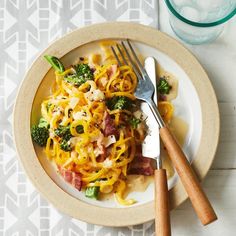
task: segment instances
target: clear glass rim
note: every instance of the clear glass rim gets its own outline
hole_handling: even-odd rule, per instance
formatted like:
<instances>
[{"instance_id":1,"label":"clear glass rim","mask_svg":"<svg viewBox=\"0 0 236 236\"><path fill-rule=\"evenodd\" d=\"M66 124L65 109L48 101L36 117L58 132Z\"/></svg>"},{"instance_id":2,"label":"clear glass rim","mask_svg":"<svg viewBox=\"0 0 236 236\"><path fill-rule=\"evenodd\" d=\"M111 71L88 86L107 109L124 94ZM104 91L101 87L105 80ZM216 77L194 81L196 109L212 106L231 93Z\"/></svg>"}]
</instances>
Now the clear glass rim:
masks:
<instances>
[{"instance_id":1,"label":"clear glass rim","mask_svg":"<svg viewBox=\"0 0 236 236\"><path fill-rule=\"evenodd\" d=\"M171 0L165 0L166 4L168 7L168 8L173 14L175 16L182 21L193 26L200 27L210 27L219 25L224 23L234 16L236 13L236 8L231 12L227 15L221 19L217 20L217 21L206 23L202 23L196 22L189 20L182 16L175 10L170 1Z\"/></svg>"}]
</instances>

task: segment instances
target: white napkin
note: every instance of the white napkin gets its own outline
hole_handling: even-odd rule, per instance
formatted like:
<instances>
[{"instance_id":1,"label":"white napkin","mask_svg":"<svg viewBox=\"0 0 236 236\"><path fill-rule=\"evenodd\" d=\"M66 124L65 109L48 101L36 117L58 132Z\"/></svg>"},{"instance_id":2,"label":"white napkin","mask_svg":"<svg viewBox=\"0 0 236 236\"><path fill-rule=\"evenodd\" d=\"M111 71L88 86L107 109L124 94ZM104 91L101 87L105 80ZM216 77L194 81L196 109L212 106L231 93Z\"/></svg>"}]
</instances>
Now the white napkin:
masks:
<instances>
[{"instance_id":1,"label":"white napkin","mask_svg":"<svg viewBox=\"0 0 236 236\"><path fill-rule=\"evenodd\" d=\"M140 23L158 28L158 0L152 0L49 0L28 0L22 1L10 0L8 1L0 1L0 115L0 187L1 191L0 198L0 236L2 234L11 236L16 234L23 235L40 235L44 236L51 235L102 235L149 235L153 233L154 228L153 223L131 227L114 229L105 227L100 227L88 224L71 218L59 212L39 194L31 184L23 171L17 158L13 142L12 131L12 115L14 102L19 85L27 69L35 57L54 39L60 37L70 31L86 25L107 21L128 21Z\"/></svg>"}]
</instances>

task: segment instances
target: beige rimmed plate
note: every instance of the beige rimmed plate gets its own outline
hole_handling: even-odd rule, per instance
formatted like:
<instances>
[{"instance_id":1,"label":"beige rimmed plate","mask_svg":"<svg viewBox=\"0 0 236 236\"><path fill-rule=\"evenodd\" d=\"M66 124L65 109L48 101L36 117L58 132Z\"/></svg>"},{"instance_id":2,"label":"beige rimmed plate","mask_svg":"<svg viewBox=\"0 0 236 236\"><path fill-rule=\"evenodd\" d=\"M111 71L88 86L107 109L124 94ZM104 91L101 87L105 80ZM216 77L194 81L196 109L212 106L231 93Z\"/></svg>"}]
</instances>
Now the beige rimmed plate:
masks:
<instances>
[{"instance_id":1,"label":"beige rimmed plate","mask_svg":"<svg viewBox=\"0 0 236 236\"><path fill-rule=\"evenodd\" d=\"M14 115L14 133L17 150L21 161L27 174L37 189L57 208L62 212L76 218L90 223L109 226L126 226L146 222L154 218L153 187L152 183L144 193L132 193L131 197L137 198L138 203L129 207L119 206L114 200L100 201L93 201L84 197L82 193L75 190L58 176L51 164L46 158L41 149L33 146L30 133L31 124L36 122L40 114L40 103L49 92L49 87L53 80L53 71L47 62L43 59L43 55L48 54L62 58L62 62L67 66L73 63L79 57L93 51L98 48L98 41L106 39L121 39L128 38L134 41L134 45L142 55L155 57L163 68L175 75L179 82L179 95L174 101L176 116L180 117L188 123L189 129L184 146L184 150L197 174L201 180L205 177L214 158L219 136L219 112L216 97L207 75L195 57L179 43L161 32L149 27L131 23L115 23L99 24L76 30L53 43L36 59L23 81L16 100ZM175 208L188 198L183 187L176 175L168 181L170 191L171 209Z\"/></svg>"}]
</instances>

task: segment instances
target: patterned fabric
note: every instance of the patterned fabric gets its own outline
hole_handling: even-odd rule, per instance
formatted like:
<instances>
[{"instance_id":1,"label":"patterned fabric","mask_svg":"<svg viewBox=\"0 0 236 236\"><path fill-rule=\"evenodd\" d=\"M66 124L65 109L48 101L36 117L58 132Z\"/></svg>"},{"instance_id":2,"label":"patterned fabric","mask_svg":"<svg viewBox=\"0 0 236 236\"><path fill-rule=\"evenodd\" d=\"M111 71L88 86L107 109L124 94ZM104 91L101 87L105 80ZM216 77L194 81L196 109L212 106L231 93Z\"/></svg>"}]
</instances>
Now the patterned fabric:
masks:
<instances>
[{"instance_id":1,"label":"patterned fabric","mask_svg":"<svg viewBox=\"0 0 236 236\"><path fill-rule=\"evenodd\" d=\"M53 40L76 28L95 23L107 21L130 21L158 27L158 7L157 0L40 0L0 0L0 235L9 236L17 235L21 236L34 235L46 236L63 235L67 236L80 235L96 236L113 235L130 235L134 236L143 235L153 235L154 230L154 226L153 222L137 226L121 228L111 228L92 225L76 220L59 212L38 193L28 180L19 162L14 148L12 130L12 115L15 97L21 81L27 69L39 52L43 50Z\"/></svg>"}]
</instances>

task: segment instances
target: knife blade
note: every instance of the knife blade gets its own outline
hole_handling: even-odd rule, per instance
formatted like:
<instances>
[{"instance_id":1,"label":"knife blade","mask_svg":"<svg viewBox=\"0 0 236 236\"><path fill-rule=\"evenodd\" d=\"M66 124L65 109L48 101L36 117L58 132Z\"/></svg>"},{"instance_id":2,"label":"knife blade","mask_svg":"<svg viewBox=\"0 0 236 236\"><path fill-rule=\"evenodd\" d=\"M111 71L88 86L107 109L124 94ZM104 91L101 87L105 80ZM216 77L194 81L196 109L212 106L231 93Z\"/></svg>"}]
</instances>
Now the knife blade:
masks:
<instances>
[{"instance_id":1,"label":"knife blade","mask_svg":"<svg viewBox=\"0 0 236 236\"><path fill-rule=\"evenodd\" d=\"M148 133L142 145L142 155L146 157L150 157L151 158L156 159L160 158L160 145L159 128L158 124L155 119L152 112L147 103L143 102L141 104L141 109L147 118L146 117L146 122L148 129ZM155 91L153 99L155 103L156 105L157 103L157 95L156 74L156 70L155 59L152 57L147 57L144 62L144 66L155 88Z\"/></svg>"}]
</instances>

